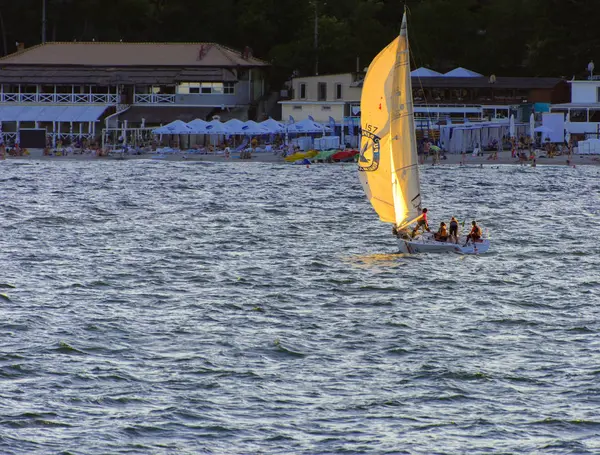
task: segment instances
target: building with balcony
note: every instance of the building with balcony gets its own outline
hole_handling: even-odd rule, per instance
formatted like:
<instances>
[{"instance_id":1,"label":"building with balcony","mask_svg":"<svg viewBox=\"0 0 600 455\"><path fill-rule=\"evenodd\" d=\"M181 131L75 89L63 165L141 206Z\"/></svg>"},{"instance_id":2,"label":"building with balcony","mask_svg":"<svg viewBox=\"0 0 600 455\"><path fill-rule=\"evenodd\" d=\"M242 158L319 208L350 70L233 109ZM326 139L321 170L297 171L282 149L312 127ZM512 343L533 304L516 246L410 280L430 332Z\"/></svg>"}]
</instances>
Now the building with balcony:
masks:
<instances>
[{"instance_id":1,"label":"building with balcony","mask_svg":"<svg viewBox=\"0 0 600 455\"><path fill-rule=\"evenodd\" d=\"M417 126L448 121L457 122L472 121L502 117L508 118L514 112L522 121L527 121L531 110L541 111L548 110L551 103L568 101L568 87L565 81L559 78L517 77L487 77L463 68L458 68L442 75L423 67L411 72L415 115ZM339 125L344 119L360 117L360 99L364 74L347 73L343 74L293 78L291 82L291 99L280 102L282 106L282 119L286 120L290 115L301 119L311 115L316 121L325 123L331 115Z\"/></svg>"},{"instance_id":2,"label":"building with balcony","mask_svg":"<svg viewBox=\"0 0 600 455\"><path fill-rule=\"evenodd\" d=\"M571 91L571 98L569 103L562 103L552 104L550 108L550 112L563 114L565 121L564 127L575 141L593 138L600 138L600 80L596 75L587 80L574 80L568 81Z\"/></svg>"},{"instance_id":3,"label":"building with balcony","mask_svg":"<svg viewBox=\"0 0 600 455\"><path fill-rule=\"evenodd\" d=\"M78 42L66 43L52 42L28 48L19 47L17 52L0 59L0 118L4 135L15 135L20 128L44 128L54 135L95 137L97 129L105 126L118 127L127 121L130 126L151 126L163 124L178 119L189 121L197 118L206 119L217 113L246 120L265 92L265 70L270 64L252 56L249 47L242 52L214 43L130 43Z\"/></svg>"}]
</instances>

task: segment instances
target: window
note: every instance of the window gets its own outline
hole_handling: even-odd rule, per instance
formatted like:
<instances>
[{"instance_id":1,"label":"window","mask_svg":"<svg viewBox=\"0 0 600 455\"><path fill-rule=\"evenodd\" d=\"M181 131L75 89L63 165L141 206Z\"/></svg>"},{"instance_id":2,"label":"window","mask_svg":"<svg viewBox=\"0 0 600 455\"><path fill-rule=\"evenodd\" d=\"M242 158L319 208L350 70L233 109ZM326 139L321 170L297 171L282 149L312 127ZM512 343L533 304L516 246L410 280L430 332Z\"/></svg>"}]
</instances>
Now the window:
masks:
<instances>
[{"instance_id":1,"label":"window","mask_svg":"<svg viewBox=\"0 0 600 455\"><path fill-rule=\"evenodd\" d=\"M223 86L224 88L224 94L235 94L235 83L233 82L225 82Z\"/></svg>"},{"instance_id":2,"label":"window","mask_svg":"<svg viewBox=\"0 0 600 455\"><path fill-rule=\"evenodd\" d=\"M592 122L596 123L600 123L600 110L589 109L589 121Z\"/></svg>"},{"instance_id":3,"label":"window","mask_svg":"<svg viewBox=\"0 0 600 455\"><path fill-rule=\"evenodd\" d=\"M177 94L213 94L234 93L234 85L230 82L226 83L220 82L183 82L178 85L177 90Z\"/></svg>"},{"instance_id":4,"label":"window","mask_svg":"<svg viewBox=\"0 0 600 455\"><path fill-rule=\"evenodd\" d=\"M336 100L341 100L343 97L342 88L342 84L338 83L335 85L336 95Z\"/></svg>"},{"instance_id":5,"label":"window","mask_svg":"<svg viewBox=\"0 0 600 455\"><path fill-rule=\"evenodd\" d=\"M597 87L597 102L600 102L600 87Z\"/></svg>"},{"instance_id":6,"label":"window","mask_svg":"<svg viewBox=\"0 0 600 455\"><path fill-rule=\"evenodd\" d=\"M318 84L318 101L323 101L327 100L327 84L322 82L321 82L319 83Z\"/></svg>"},{"instance_id":7,"label":"window","mask_svg":"<svg viewBox=\"0 0 600 455\"><path fill-rule=\"evenodd\" d=\"M570 112L570 121L573 122L587 122L587 113L586 109L571 109Z\"/></svg>"},{"instance_id":8,"label":"window","mask_svg":"<svg viewBox=\"0 0 600 455\"><path fill-rule=\"evenodd\" d=\"M301 83L300 85L299 83L299 90L300 94L299 98L302 99L306 99L306 85L305 83Z\"/></svg>"}]
</instances>

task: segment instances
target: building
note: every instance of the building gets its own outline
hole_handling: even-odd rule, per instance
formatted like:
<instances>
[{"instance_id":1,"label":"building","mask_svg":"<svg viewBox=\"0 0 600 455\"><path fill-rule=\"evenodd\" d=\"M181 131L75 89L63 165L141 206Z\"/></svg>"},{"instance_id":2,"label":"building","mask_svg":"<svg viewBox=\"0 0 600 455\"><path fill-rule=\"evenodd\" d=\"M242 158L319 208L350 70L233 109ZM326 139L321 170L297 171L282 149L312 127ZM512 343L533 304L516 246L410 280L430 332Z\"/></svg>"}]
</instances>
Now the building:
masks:
<instances>
[{"instance_id":1,"label":"building","mask_svg":"<svg viewBox=\"0 0 600 455\"><path fill-rule=\"evenodd\" d=\"M548 110L550 104L568 100L568 87L565 81L559 78L517 77L486 77L467 69L457 68L445 74L441 74L425 68L420 68L411 72L417 126L424 126L448 121L456 122L473 121L502 117L508 118L514 112L520 120L527 121L532 108L538 111ZM360 97L364 75L349 73L332 75L294 78L291 83L292 89L291 99L282 101L282 117L285 121L289 115L302 118L312 115L316 121L327 122L329 116L333 117L338 124L349 117L359 118L360 114Z\"/></svg>"},{"instance_id":2,"label":"building","mask_svg":"<svg viewBox=\"0 0 600 455\"><path fill-rule=\"evenodd\" d=\"M361 90L360 83L364 75L356 73L342 73L310 77L301 77L293 78L291 82L291 95L289 100L280 101L282 108L282 120L287 121L290 117L302 119L312 116L316 122L328 123L331 116L340 125L345 117L360 117L360 102Z\"/></svg>"},{"instance_id":3,"label":"building","mask_svg":"<svg viewBox=\"0 0 600 455\"><path fill-rule=\"evenodd\" d=\"M550 110L551 113L560 113L564 115L564 119L569 121L564 126L574 140L582 140L590 138L600 138L600 81L596 76L588 80L574 80L568 81L571 91L571 98L569 103L560 103L551 105Z\"/></svg>"},{"instance_id":4,"label":"building","mask_svg":"<svg viewBox=\"0 0 600 455\"><path fill-rule=\"evenodd\" d=\"M178 119L189 121L198 118L205 119L217 113L247 120L265 93L265 70L270 64L252 56L251 50L247 47L242 53L216 43L138 43L76 42L68 43L52 42L28 48L19 47L17 52L0 59L0 118L4 135L16 135L18 129L33 128L44 128L56 139L70 136L97 137L97 129L106 126L117 127L123 124L154 126Z\"/></svg>"}]
</instances>

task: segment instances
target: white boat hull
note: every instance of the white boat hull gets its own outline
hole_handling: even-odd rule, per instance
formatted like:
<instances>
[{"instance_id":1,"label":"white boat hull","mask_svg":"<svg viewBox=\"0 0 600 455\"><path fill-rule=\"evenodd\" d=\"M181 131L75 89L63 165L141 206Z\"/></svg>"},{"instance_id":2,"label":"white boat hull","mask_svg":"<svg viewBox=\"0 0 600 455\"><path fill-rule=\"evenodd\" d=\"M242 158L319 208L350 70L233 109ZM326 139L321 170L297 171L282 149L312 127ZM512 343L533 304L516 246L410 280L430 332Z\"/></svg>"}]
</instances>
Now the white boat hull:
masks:
<instances>
[{"instance_id":1,"label":"white boat hull","mask_svg":"<svg viewBox=\"0 0 600 455\"><path fill-rule=\"evenodd\" d=\"M466 239L464 236L459 239L458 244L450 241L444 242L436 241L432 235L422 235L411 239L398 239L400 252L411 254L426 253L445 253L468 254L479 254L487 252L490 246L490 239L481 239L475 242L470 241L465 246Z\"/></svg>"}]
</instances>

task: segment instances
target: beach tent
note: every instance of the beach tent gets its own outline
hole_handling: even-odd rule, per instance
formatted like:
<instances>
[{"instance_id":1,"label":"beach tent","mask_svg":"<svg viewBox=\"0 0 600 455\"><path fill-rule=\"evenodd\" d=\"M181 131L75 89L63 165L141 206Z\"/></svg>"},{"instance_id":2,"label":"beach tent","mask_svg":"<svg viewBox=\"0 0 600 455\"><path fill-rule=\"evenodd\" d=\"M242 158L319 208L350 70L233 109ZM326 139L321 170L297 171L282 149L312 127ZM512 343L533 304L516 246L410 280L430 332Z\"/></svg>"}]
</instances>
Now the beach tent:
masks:
<instances>
[{"instance_id":1,"label":"beach tent","mask_svg":"<svg viewBox=\"0 0 600 455\"><path fill-rule=\"evenodd\" d=\"M412 78L413 77L439 77L443 76L443 74L430 69L423 67L421 67L410 72Z\"/></svg>"},{"instance_id":2,"label":"beach tent","mask_svg":"<svg viewBox=\"0 0 600 455\"><path fill-rule=\"evenodd\" d=\"M443 75L445 77L483 77L483 75L470 70L466 69L462 67L458 67L448 72Z\"/></svg>"},{"instance_id":3,"label":"beach tent","mask_svg":"<svg viewBox=\"0 0 600 455\"><path fill-rule=\"evenodd\" d=\"M189 126L184 122L180 120L176 120L168 124L160 127L152 131L154 135L155 134L175 134L173 135L182 134L193 134L196 132Z\"/></svg>"},{"instance_id":4,"label":"beach tent","mask_svg":"<svg viewBox=\"0 0 600 455\"><path fill-rule=\"evenodd\" d=\"M264 126L268 129L270 133L277 134L281 134L285 133L286 129L286 125L281 122L279 122L271 118L268 119L263 121L259 123L259 125Z\"/></svg>"},{"instance_id":5,"label":"beach tent","mask_svg":"<svg viewBox=\"0 0 600 455\"><path fill-rule=\"evenodd\" d=\"M332 130L326 126L309 119L304 120L288 125L287 128L288 133L294 133L298 134L307 133L324 133Z\"/></svg>"}]
</instances>

